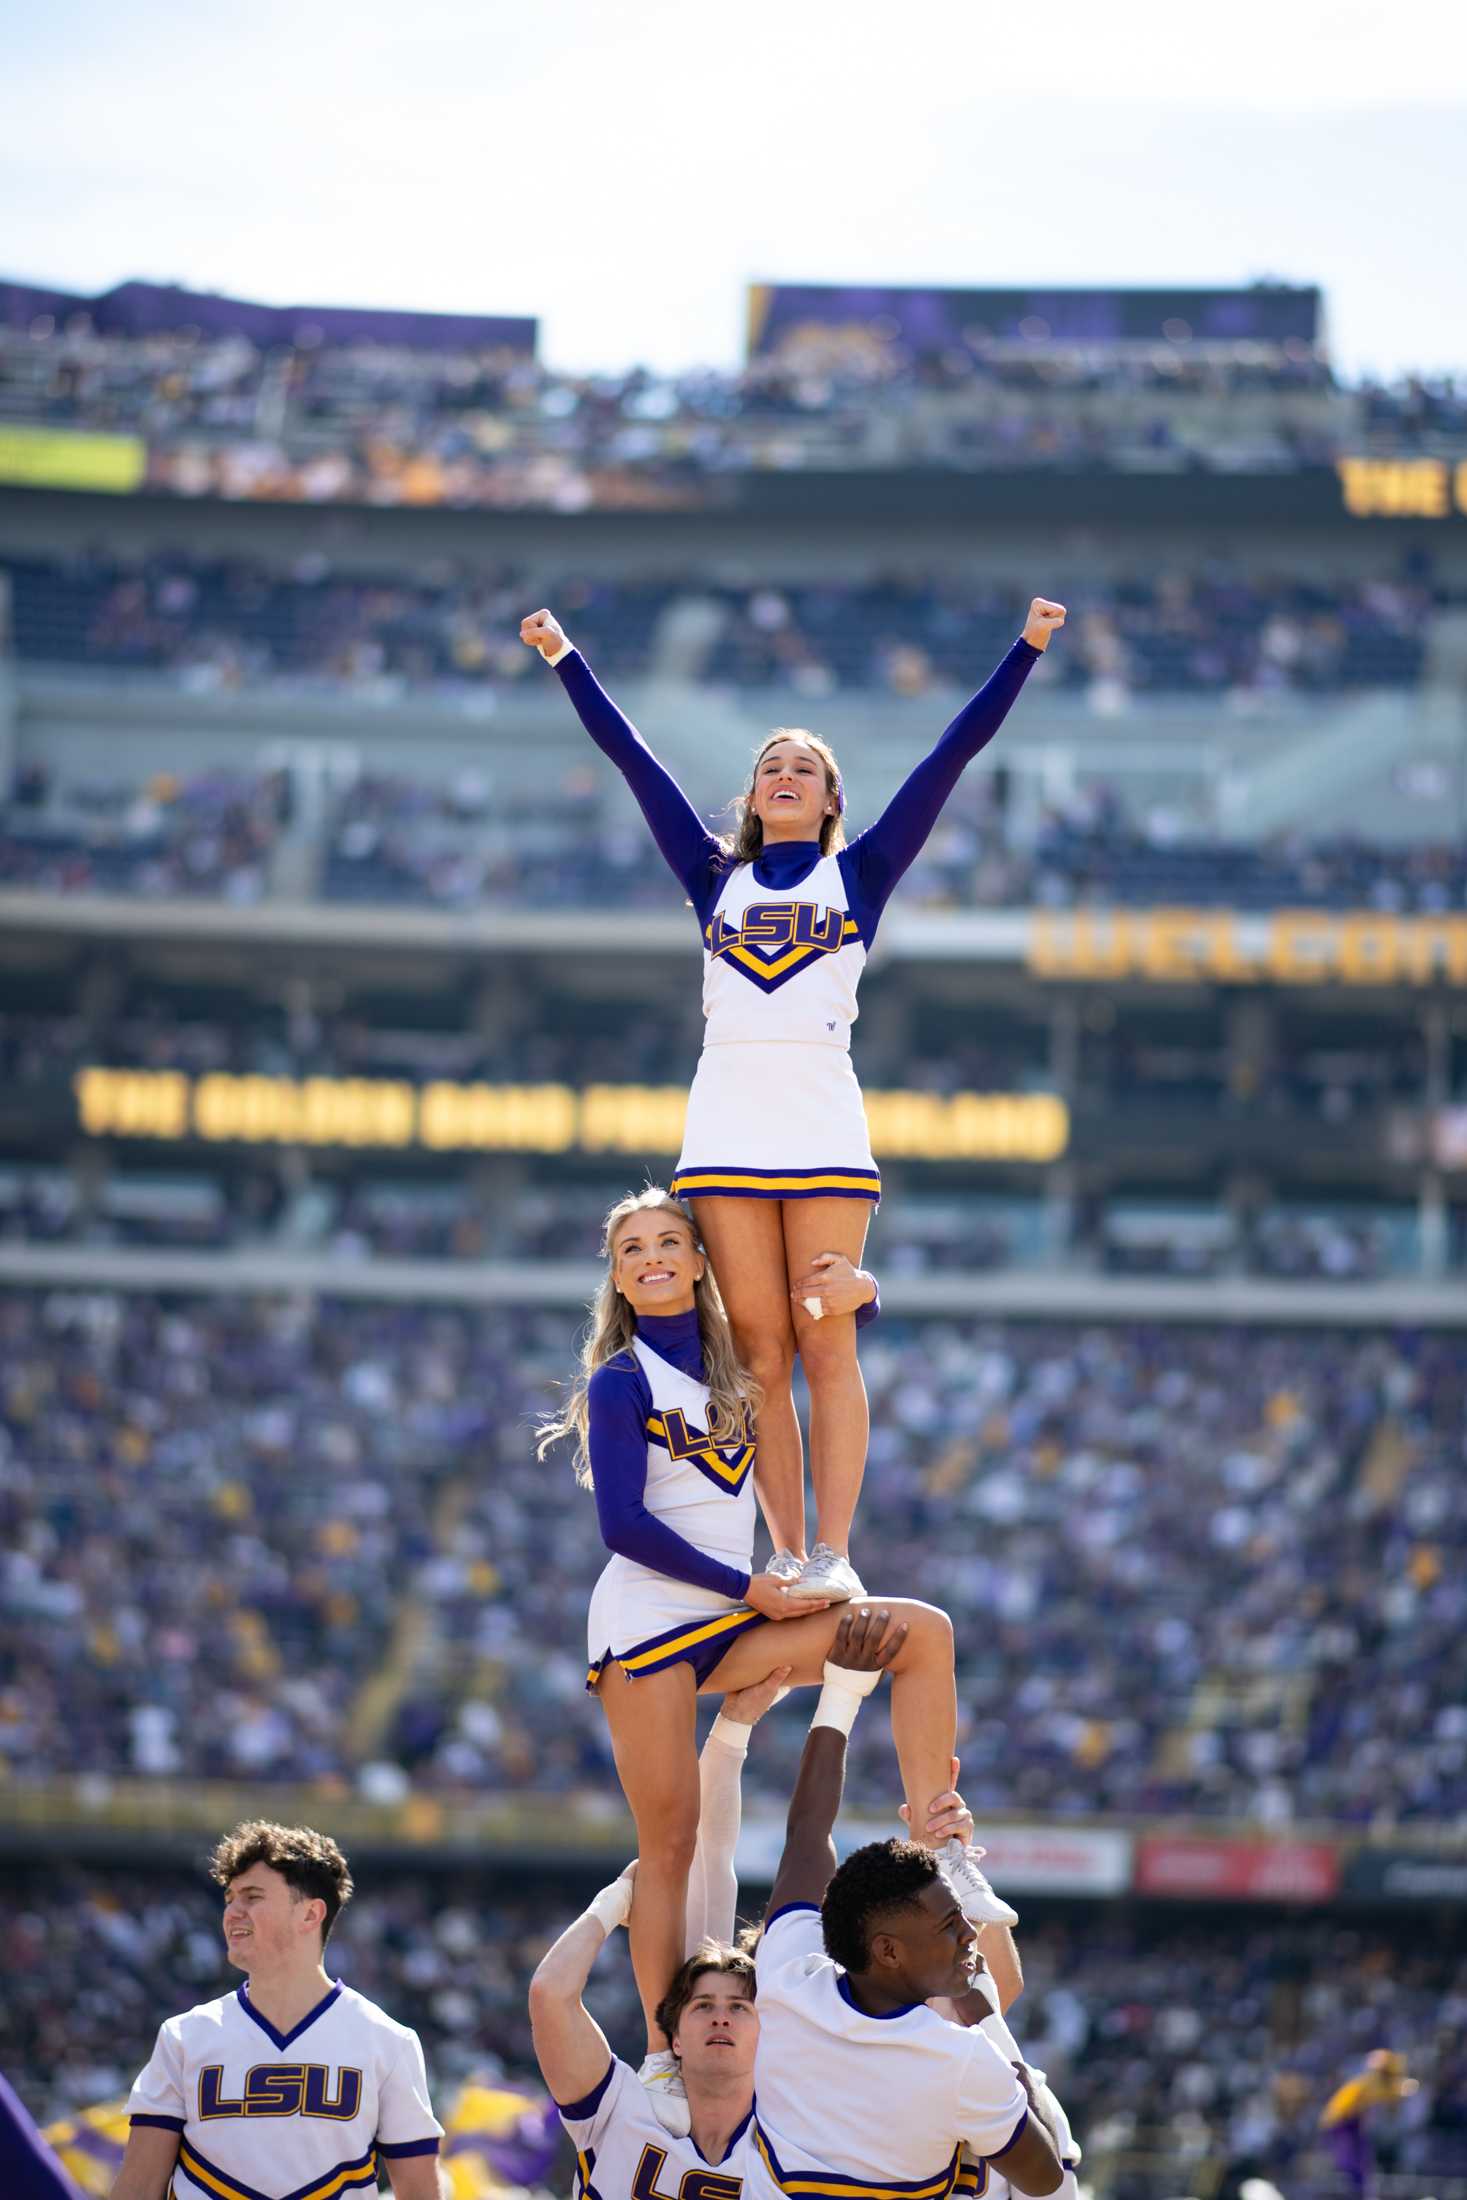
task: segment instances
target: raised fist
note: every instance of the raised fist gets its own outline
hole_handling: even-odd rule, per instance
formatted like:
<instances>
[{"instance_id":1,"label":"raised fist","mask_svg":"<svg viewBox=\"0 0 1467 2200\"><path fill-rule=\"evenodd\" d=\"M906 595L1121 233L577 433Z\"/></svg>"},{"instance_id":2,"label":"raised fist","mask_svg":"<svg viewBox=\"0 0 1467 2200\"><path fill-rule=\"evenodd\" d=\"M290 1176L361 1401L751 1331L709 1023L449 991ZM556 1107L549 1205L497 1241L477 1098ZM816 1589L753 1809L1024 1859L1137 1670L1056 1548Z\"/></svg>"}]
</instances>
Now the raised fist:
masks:
<instances>
[{"instance_id":1,"label":"raised fist","mask_svg":"<svg viewBox=\"0 0 1467 2200\"><path fill-rule=\"evenodd\" d=\"M1033 647L1042 652L1046 649L1050 638L1066 621L1066 608L1062 604L1036 597L1031 603L1023 632L1023 639Z\"/></svg>"},{"instance_id":2,"label":"raised fist","mask_svg":"<svg viewBox=\"0 0 1467 2200\"><path fill-rule=\"evenodd\" d=\"M521 620L520 639L528 646L539 649L542 655L548 659L557 652L565 641L566 637L558 621L548 609L543 608Z\"/></svg>"}]
</instances>

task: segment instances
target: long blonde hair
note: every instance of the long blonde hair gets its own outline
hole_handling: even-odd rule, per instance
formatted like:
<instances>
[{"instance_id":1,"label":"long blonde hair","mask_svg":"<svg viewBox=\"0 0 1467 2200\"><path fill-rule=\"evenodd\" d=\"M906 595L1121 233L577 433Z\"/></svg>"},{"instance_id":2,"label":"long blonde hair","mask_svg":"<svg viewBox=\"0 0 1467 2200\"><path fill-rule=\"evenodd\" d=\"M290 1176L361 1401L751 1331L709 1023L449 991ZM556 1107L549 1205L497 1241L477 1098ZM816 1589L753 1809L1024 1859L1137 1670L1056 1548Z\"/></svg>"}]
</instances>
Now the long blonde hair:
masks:
<instances>
[{"instance_id":1,"label":"long blonde hair","mask_svg":"<svg viewBox=\"0 0 1467 2200\"><path fill-rule=\"evenodd\" d=\"M844 800L843 785L837 761L828 743L804 728L782 727L773 729L755 752L748 789L734 800L735 829L732 835L722 836L722 845L729 864L752 861L762 853L764 843L763 824L754 809L753 799L759 766L770 747L780 739L797 739L807 744L821 760L825 773L827 797L834 795L838 809L823 816L818 845L823 857L847 845L843 821Z\"/></svg>"},{"instance_id":2,"label":"long blonde hair","mask_svg":"<svg viewBox=\"0 0 1467 2200\"><path fill-rule=\"evenodd\" d=\"M689 1209L655 1184L616 1203L605 1218L601 1251L609 1266L590 1308L590 1317L581 1341L578 1370L560 1410L541 1421L536 1427L536 1456L542 1459L550 1446L567 1435L575 1438L575 1477L582 1486L591 1486L587 1390L593 1372L630 1347L637 1330L633 1307L614 1282L611 1271L619 1228L632 1214L667 1213L687 1225L697 1252L705 1252ZM727 1446L743 1441L761 1397L758 1385L740 1365L718 1283L704 1253L705 1269L694 1287L705 1382L710 1395L708 1434L713 1444Z\"/></svg>"}]
</instances>

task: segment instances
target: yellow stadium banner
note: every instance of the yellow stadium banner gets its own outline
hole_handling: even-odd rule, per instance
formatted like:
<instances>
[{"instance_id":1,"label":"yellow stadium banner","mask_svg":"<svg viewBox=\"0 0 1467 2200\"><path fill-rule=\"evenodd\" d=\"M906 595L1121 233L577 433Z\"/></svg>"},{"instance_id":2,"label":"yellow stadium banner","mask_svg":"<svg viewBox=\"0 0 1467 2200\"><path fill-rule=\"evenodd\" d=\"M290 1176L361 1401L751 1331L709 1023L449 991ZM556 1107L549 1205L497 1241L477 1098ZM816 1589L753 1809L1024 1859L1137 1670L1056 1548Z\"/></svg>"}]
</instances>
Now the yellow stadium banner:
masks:
<instances>
[{"instance_id":1,"label":"yellow stadium banner","mask_svg":"<svg viewBox=\"0 0 1467 2200\"><path fill-rule=\"evenodd\" d=\"M125 2153L129 2131L126 2100L82 2109L76 2116L56 2121L43 2129L43 2136L82 2194L109 2196Z\"/></svg>"},{"instance_id":2,"label":"yellow stadium banner","mask_svg":"<svg viewBox=\"0 0 1467 2200\"><path fill-rule=\"evenodd\" d=\"M76 1073L74 1083L81 1129L90 1136L168 1141L452 1152L677 1154L681 1143L688 1091L682 1086L453 1083L439 1080L420 1087L402 1080L318 1077L304 1079L216 1072L196 1078L181 1072L90 1065ZM1071 1117L1063 1100L1051 1093L946 1094L880 1089L865 1096L873 1142L883 1158L1048 1163L1068 1150Z\"/></svg>"},{"instance_id":3,"label":"yellow stadium banner","mask_svg":"<svg viewBox=\"0 0 1467 2200\"><path fill-rule=\"evenodd\" d=\"M146 444L138 436L51 429L18 425L0 425L0 484L127 494L142 488L147 472Z\"/></svg>"},{"instance_id":4,"label":"yellow stadium banner","mask_svg":"<svg viewBox=\"0 0 1467 2200\"><path fill-rule=\"evenodd\" d=\"M452 2200L499 2200L545 2184L567 2145L558 2116L545 2094L532 2095L468 2079L450 2102L440 2110L445 2129L441 2162Z\"/></svg>"},{"instance_id":5,"label":"yellow stadium banner","mask_svg":"<svg viewBox=\"0 0 1467 2200\"><path fill-rule=\"evenodd\" d=\"M1445 519L1454 515L1467 515L1467 462L1431 457L1380 458L1351 455L1335 460L1345 512L1357 518Z\"/></svg>"},{"instance_id":6,"label":"yellow stadium banner","mask_svg":"<svg viewBox=\"0 0 1467 2200\"><path fill-rule=\"evenodd\" d=\"M1346 912L1294 909L1253 917L1222 909L1161 908L1132 910L1107 908L1036 912L1030 924L1026 967L1037 979L1108 983L1123 981L1338 987L1467 986L1467 915L1407 916L1368 911Z\"/></svg>"}]
</instances>

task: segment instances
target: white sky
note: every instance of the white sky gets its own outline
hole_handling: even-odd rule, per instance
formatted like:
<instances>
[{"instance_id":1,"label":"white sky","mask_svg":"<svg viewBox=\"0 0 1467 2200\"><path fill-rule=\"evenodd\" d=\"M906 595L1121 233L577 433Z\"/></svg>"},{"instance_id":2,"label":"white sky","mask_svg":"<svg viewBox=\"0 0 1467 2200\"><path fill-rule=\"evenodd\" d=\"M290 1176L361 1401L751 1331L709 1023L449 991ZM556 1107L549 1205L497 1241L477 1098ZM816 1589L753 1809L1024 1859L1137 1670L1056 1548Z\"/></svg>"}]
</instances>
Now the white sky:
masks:
<instances>
[{"instance_id":1,"label":"white sky","mask_svg":"<svg viewBox=\"0 0 1467 2200\"><path fill-rule=\"evenodd\" d=\"M352 303L540 315L543 357L565 368L736 362L747 280L991 283L1232 283L1269 275L1326 286L1336 358L1348 371L1467 368L1467 7L1438 0L1216 0L1205 10L1174 0L1002 0L723 0L535 0L522 7L454 0L240 0L233 20L193 0L52 0L6 26L0 119L0 274L89 290L137 275L282 302Z\"/></svg>"}]
</instances>

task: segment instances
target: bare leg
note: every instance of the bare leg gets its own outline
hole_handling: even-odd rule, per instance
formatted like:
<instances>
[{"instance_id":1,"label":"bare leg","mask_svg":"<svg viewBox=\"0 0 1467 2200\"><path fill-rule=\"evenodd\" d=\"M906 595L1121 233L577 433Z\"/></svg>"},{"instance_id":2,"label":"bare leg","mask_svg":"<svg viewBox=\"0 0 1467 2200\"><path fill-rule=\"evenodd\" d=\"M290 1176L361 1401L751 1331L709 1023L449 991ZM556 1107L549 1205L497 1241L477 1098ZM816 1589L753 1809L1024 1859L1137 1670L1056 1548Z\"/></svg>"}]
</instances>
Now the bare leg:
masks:
<instances>
[{"instance_id":1,"label":"bare leg","mask_svg":"<svg viewBox=\"0 0 1467 2200\"><path fill-rule=\"evenodd\" d=\"M914 1839L922 1839L932 1799L950 1789L956 1727L953 1633L948 1616L934 1607L908 1599L860 1599L860 1608L890 1612L893 1623L905 1621L910 1632L890 1667L892 1730ZM790 1685L818 1684L845 1607L748 1629L733 1644L703 1685L704 1692L730 1692L767 1678L778 1665L791 1667Z\"/></svg>"},{"instance_id":2,"label":"bare leg","mask_svg":"<svg viewBox=\"0 0 1467 2200\"><path fill-rule=\"evenodd\" d=\"M857 1359L855 1315L828 1315L816 1322L800 1307L792 1309L797 1346L810 1392L810 1455L818 1539L848 1557L851 1526L863 1478L869 1433L867 1395ZM805 1274L817 1253L844 1252L854 1266L859 1266L870 1216L868 1201L832 1198L782 1202L787 1274L794 1278Z\"/></svg>"},{"instance_id":3,"label":"bare leg","mask_svg":"<svg viewBox=\"0 0 1467 2200\"><path fill-rule=\"evenodd\" d=\"M762 1388L763 1401L757 1420L756 1489L775 1548L805 1555L803 1449L791 1386L795 1343L781 1217L782 1201L720 1197L693 1200L695 1218L727 1308L740 1361Z\"/></svg>"},{"instance_id":4,"label":"bare leg","mask_svg":"<svg viewBox=\"0 0 1467 2200\"><path fill-rule=\"evenodd\" d=\"M688 1878L696 1843L700 1793L696 1743L696 1686L691 1665L680 1663L629 1682L614 1663L605 1667L597 1691L608 1721L617 1769L637 1829L638 1866L629 1932L632 1965L645 2016L649 2051L668 2047L654 2014L683 1958Z\"/></svg>"}]
</instances>

